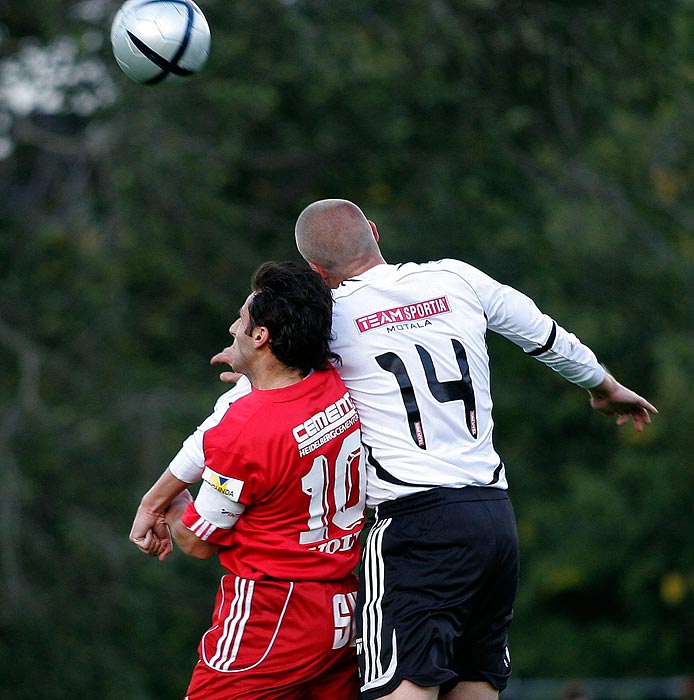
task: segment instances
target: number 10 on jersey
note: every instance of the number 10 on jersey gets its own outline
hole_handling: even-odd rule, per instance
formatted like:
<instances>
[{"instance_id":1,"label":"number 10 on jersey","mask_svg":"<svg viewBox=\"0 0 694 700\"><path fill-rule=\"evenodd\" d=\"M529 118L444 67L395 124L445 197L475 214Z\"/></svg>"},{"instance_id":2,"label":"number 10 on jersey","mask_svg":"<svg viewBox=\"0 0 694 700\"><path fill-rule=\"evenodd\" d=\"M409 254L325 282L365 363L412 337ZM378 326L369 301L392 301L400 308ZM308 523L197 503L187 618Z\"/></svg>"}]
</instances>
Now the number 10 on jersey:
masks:
<instances>
[{"instance_id":1,"label":"number 10 on jersey","mask_svg":"<svg viewBox=\"0 0 694 700\"><path fill-rule=\"evenodd\" d=\"M310 470L302 479L302 491L310 496L307 530L300 533L300 544L316 545L320 549L329 553L352 547L357 537L356 533L350 533L363 521L365 495L364 491L365 479L365 468L362 452L360 431L354 431L345 437L334 464L324 455L318 455L314 460ZM335 527L343 532L335 532Z\"/></svg>"}]
</instances>

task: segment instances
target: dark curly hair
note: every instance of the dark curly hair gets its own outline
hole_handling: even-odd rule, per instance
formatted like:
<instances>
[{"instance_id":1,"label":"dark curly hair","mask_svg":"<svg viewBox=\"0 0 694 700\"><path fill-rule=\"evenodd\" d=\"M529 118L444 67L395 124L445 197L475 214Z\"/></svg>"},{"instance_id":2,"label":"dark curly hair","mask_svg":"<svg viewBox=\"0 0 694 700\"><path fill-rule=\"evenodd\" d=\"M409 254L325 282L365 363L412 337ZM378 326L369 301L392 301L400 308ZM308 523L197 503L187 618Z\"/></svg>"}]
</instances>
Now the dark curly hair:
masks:
<instances>
[{"instance_id":1,"label":"dark curly hair","mask_svg":"<svg viewBox=\"0 0 694 700\"><path fill-rule=\"evenodd\" d=\"M333 300L331 290L321 276L308 267L294 262L266 262L255 271L252 280L252 289L255 293L249 305L250 324L246 331L249 335L254 327L261 326L268 328L270 339L270 348L277 359L289 367L298 368L305 377L311 370L327 369L330 361L340 362L339 356L330 350Z\"/></svg>"}]
</instances>

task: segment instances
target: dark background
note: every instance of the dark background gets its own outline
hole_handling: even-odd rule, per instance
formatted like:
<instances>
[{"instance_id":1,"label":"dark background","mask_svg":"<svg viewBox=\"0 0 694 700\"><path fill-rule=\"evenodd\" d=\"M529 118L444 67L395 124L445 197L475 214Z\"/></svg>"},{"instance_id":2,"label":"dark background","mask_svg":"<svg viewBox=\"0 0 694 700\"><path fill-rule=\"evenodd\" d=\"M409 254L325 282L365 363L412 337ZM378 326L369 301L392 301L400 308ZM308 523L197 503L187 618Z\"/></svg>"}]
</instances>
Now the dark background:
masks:
<instances>
[{"instance_id":1,"label":"dark background","mask_svg":"<svg viewBox=\"0 0 694 700\"><path fill-rule=\"evenodd\" d=\"M14 700L161 700L182 697L210 611L220 571L216 561L195 562L178 553L163 563L142 556L126 539L138 500L224 388L207 359L228 342L227 329L247 293L251 272L265 259L297 259L292 226L303 206L320 197L352 198L377 223L389 262L459 257L531 295L540 307L589 344L620 380L655 403L661 413L642 435L590 411L587 393L566 383L502 338L490 337L498 447L507 465L522 541L522 578L511 642L516 679L671 677L694 674L694 539L692 450L694 351L694 6L687 0L635 0L631 2L483 0L245 0L200 2L213 32L211 58L201 74L187 82L146 88L127 81L111 56L108 34L117 2L0 1L0 696Z\"/></svg>"}]
</instances>

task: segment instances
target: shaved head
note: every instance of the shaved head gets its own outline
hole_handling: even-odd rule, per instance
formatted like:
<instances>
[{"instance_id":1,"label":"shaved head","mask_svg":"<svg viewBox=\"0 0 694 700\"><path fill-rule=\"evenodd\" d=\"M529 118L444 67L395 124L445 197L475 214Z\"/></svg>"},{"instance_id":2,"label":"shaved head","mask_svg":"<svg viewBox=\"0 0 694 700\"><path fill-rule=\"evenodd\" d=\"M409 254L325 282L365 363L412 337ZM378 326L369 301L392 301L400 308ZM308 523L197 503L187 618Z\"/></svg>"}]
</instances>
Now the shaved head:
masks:
<instances>
[{"instance_id":1,"label":"shaved head","mask_svg":"<svg viewBox=\"0 0 694 700\"><path fill-rule=\"evenodd\" d=\"M375 229L358 206L347 200L339 199L325 199L313 203L304 209L297 219L295 230L296 244L301 255L310 263L318 267L328 275L333 282L338 282L383 261L375 233Z\"/></svg>"}]
</instances>

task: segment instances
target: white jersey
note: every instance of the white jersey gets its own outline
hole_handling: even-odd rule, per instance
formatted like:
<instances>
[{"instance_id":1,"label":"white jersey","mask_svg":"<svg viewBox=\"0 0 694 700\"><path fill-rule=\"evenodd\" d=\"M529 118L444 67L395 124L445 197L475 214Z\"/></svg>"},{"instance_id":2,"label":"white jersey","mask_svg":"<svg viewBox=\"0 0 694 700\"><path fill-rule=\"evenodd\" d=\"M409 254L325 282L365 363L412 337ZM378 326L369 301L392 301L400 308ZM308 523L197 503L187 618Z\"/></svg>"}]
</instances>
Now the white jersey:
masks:
<instances>
[{"instance_id":1,"label":"white jersey","mask_svg":"<svg viewBox=\"0 0 694 700\"><path fill-rule=\"evenodd\" d=\"M493 444L492 403L486 333L488 329L505 336L568 380L588 389L600 383L606 374L591 350L538 309L531 299L465 263L451 259L423 264L378 265L356 278L346 280L334 292L333 342L330 348L343 358L339 371L354 400L362 422L362 433L367 455L367 502L369 506L434 487L490 486L507 489L506 473Z\"/></svg>"}]
</instances>

